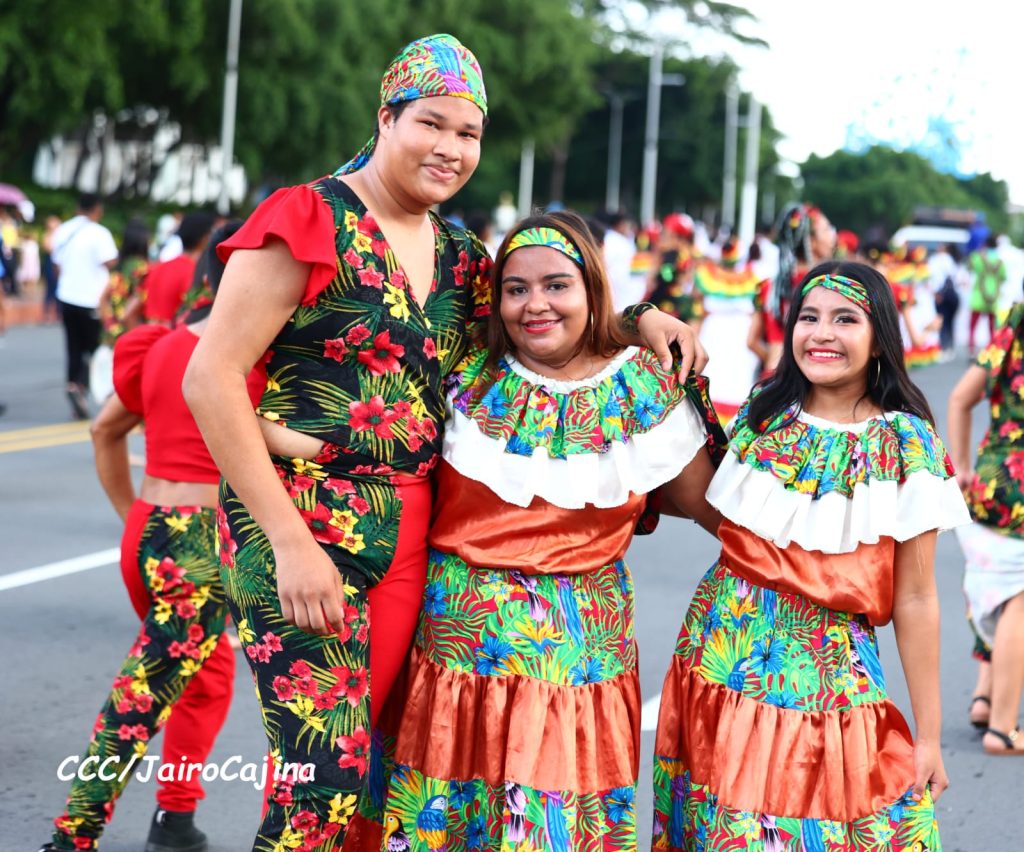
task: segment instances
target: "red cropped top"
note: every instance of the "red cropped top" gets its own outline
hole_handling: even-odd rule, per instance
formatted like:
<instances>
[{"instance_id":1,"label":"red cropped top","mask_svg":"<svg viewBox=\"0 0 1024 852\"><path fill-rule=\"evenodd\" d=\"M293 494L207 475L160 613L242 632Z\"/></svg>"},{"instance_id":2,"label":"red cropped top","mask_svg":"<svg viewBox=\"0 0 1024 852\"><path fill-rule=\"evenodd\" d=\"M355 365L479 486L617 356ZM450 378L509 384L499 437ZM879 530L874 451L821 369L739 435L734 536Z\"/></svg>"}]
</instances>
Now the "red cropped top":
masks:
<instances>
[{"instance_id":1,"label":"red cropped top","mask_svg":"<svg viewBox=\"0 0 1024 852\"><path fill-rule=\"evenodd\" d=\"M181 386L186 367L200 338L184 326L171 330L163 326L142 325L124 334L117 342L114 352L114 388L125 407L145 420L146 474L168 480L201 483L218 483L220 475L183 397ZM266 384L265 370L259 366L249 374L247 385L250 398L255 407Z\"/></svg>"}]
</instances>

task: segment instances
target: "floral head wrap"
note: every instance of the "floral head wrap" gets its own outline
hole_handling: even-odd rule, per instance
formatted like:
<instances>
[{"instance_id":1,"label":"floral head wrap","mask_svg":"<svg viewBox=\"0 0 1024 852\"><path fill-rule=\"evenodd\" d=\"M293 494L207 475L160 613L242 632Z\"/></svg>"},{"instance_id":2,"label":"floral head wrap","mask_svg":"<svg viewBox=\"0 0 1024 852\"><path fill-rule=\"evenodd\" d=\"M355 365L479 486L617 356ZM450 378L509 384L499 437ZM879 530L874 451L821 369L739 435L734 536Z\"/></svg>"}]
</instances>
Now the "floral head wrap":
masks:
<instances>
[{"instance_id":1,"label":"floral head wrap","mask_svg":"<svg viewBox=\"0 0 1024 852\"><path fill-rule=\"evenodd\" d=\"M382 78L380 96L380 106L391 105L426 97L443 96L461 97L473 102L487 116L487 102L482 72L474 54L453 36L446 34L435 34L410 43L394 58ZM376 142L374 137L348 162L335 172L335 176L351 173L363 167L372 155Z\"/></svg>"},{"instance_id":2,"label":"floral head wrap","mask_svg":"<svg viewBox=\"0 0 1024 852\"><path fill-rule=\"evenodd\" d=\"M583 269L584 263L581 253L568 237L556 229L548 227L540 227L526 229L515 234L509 243L504 253L505 258L515 250L523 247L538 246L550 247L564 254Z\"/></svg>"},{"instance_id":3,"label":"floral head wrap","mask_svg":"<svg viewBox=\"0 0 1024 852\"><path fill-rule=\"evenodd\" d=\"M865 285L849 277L829 274L814 277L802 287L802 296L806 296L809 291L818 286L822 286L829 290L837 293L855 304L870 315L872 312Z\"/></svg>"}]
</instances>

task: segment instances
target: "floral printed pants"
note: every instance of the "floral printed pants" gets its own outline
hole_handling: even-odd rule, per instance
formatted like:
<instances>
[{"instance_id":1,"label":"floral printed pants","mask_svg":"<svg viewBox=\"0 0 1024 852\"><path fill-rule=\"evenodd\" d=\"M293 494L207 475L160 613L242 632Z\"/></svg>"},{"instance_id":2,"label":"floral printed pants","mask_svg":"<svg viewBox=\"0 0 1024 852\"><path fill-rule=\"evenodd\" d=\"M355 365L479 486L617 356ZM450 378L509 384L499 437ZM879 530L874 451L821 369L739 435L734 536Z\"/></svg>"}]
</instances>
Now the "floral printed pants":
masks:
<instances>
[{"instance_id":1,"label":"floral printed pants","mask_svg":"<svg viewBox=\"0 0 1024 852\"><path fill-rule=\"evenodd\" d=\"M149 604L139 633L94 724L89 748L78 764L78 769L109 767L88 781L75 774L65 812L55 820L54 842L61 848L95 849L105 824L112 816L114 804L145 755L153 735L163 728L186 688L189 706L177 727L189 728L192 736L177 737L179 744L189 751L188 761L204 761L230 704L233 659L225 639L219 645L227 611L216 555L216 522L214 509L198 507L155 507L137 500L129 515L122 544L122 568L137 610L144 606L136 578L130 576L133 565L149 593ZM166 806L203 794L196 781L188 790L161 790L161 805ZM217 664L207 669L203 665L216 653Z\"/></svg>"},{"instance_id":2,"label":"floral printed pants","mask_svg":"<svg viewBox=\"0 0 1024 852\"><path fill-rule=\"evenodd\" d=\"M381 701L410 645L422 595L426 562L426 529L429 518L430 486L427 480L397 487L385 479L358 480L335 474L315 462L275 460L280 477L311 531L337 567L345 586L344 620L334 635L323 637L304 632L285 621L281 613L272 547L228 485L222 487L220 523L222 569L230 607L252 671L265 729L279 773L270 786L268 806L252 848L258 852L282 849L321 850L340 849L360 793L368 779L371 737L370 669L383 672L373 701ZM385 629L390 650L385 658L370 650L370 602L379 625ZM386 588L396 575L407 581L405 590L391 595ZM379 589L401 611L395 614L374 596Z\"/></svg>"}]
</instances>

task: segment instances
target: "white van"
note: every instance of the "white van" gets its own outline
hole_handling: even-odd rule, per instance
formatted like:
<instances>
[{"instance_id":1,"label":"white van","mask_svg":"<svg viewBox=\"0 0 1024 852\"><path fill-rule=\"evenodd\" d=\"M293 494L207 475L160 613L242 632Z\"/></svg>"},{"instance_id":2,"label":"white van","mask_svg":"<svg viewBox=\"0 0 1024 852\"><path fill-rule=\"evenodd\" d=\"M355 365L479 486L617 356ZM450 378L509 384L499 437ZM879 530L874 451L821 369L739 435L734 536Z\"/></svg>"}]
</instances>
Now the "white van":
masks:
<instances>
[{"instance_id":1,"label":"white van","mask_svg":"<svg viewBox=\"0 0 1024 852\"><path fill-rule=\"evenodd\" d=\"M901 228L894 233L891 240L892 247L903 247L912 248L923 245L931 255L940 245L954 244L964 252L971 236L967 229L954 227L933 225L909 225Z\"/></svg>"}]
</instances>

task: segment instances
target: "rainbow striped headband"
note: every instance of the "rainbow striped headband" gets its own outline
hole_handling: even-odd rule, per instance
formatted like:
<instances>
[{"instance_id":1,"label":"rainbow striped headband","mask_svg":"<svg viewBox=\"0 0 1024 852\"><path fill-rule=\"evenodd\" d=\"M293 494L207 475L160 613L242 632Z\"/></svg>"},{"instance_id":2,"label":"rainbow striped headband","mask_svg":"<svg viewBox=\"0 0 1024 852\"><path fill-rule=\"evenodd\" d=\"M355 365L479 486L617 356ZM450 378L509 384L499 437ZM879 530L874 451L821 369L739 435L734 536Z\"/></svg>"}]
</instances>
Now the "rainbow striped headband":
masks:
<instances>
[{"instance_id":1,"label":"rainbow striped headband","mask_svg":"<svg viewBox=\"0 0 1024 852\"><path fill-rule=\"evenodd\" d=\"M822 286L829 290L837 293L855 304L870 315L872 312L865 285L848 277L829 274L824 274L811 279L802 287L802 296L805 297L809 291L818 286Z\"/></svg>"},{"instance_id":2,"label":"rainbow striped headband","mask_svg":"<svg viewBox=\"0 0 1024 852\"><path fill-rule=\"evenodd\" d=\"M570 258L582 269L584 265L582 255L573 243L562 233L556 229L548 227L539 227L526 229L516 233L509 243L504 253L505 258L515 250L523 247L542 246L553 248Z\"/></svg>"}]
</instances>

